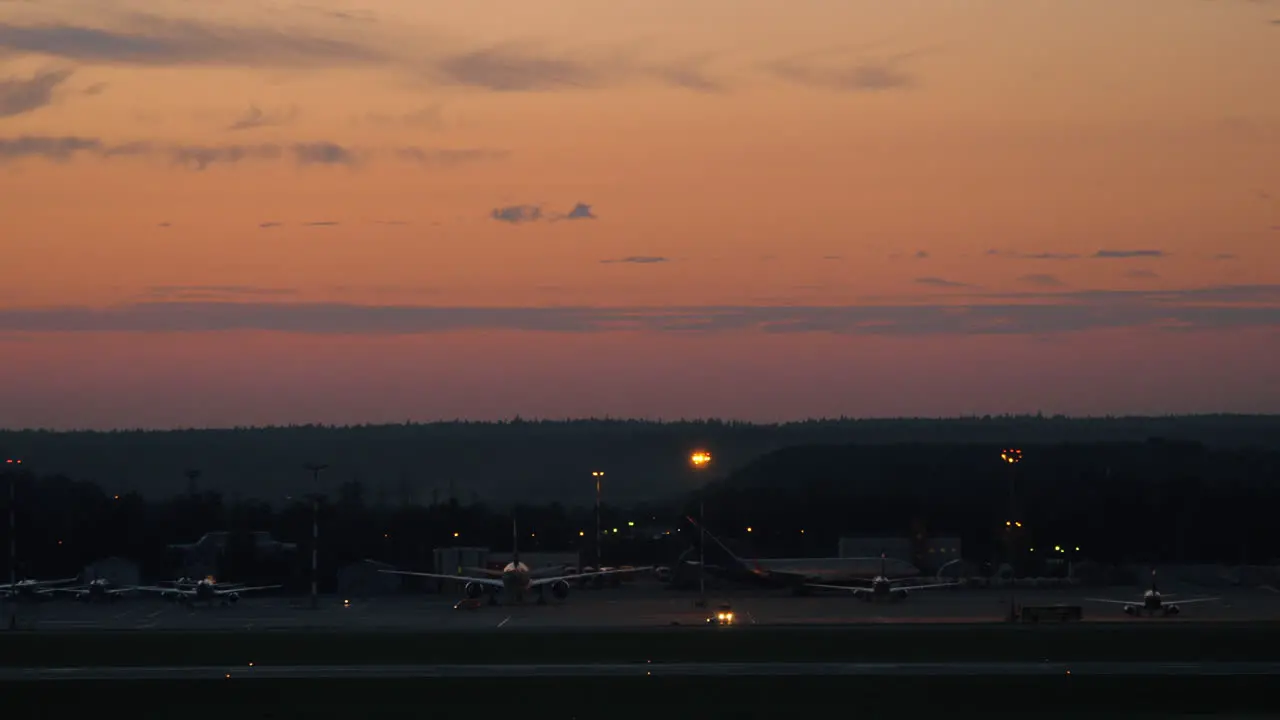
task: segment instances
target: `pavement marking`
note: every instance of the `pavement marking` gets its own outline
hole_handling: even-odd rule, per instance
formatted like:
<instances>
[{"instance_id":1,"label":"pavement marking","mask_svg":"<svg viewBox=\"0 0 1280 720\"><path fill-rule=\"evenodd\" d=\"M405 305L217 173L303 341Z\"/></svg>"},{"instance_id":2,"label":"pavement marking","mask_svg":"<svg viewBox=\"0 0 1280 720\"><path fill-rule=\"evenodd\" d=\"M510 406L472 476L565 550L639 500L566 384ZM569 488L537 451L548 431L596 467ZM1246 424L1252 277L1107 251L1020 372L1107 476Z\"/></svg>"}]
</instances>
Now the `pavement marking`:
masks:
<instances>
[{"instance_id":1,"label":"pavement marking","mask_svg":"<svg viewBox=\"0 0 1280 720\"><path fill-rule=\"evenodd\" d=\"M508 616L496 625L499 629L509 622L511 620L511 616Z\"/></svg>"}]
</instances>

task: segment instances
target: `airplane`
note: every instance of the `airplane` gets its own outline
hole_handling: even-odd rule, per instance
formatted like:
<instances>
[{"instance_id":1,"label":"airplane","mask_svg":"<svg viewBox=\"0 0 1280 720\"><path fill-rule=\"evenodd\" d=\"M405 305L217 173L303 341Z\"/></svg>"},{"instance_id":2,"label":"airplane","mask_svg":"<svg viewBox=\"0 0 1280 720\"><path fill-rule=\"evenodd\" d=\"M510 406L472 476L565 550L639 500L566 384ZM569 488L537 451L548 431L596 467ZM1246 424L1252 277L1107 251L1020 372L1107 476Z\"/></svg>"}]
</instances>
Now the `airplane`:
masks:
<instances>
[{"instance_id":1,"label":"airplane","mask_svg":"<svg viewBox=\"0 0 1280 720\"><path fill-rule=\"evenodd\" d=\"M208 602L211 607L215 600L222 606L237 603L241 593L255 591L277 589L283 585L272 585L248 587L241 585L220 585L210 576L191 584L182 584L181 580L173 587L136 587L137 590L160 593L164 596L181 602L189 607L194 607L197 602Z\"/></svg>"},{"instance_id":2,"label":"airplane","mask_svg":"<svg viewBox=\"0 0 1280 720\"><path fill-rule=\"evenodd\" d=\"M383 573L465 582L464 591L468 599L478 599L487 591L489 595L489 605L497 604L497 593L503 590L514 603L522 603L529 592L536 591L538 605L546 604L545 592L548 588L558 601L567 598L570 588L570 581L595 577L606 578L628 573L649 571L651 567L621 568L578 573L565 573L563 568L548 568L541 570L532 570L519 560L517 524L513 519L513 559L500 571L483 570L485 577L441 574L396 570L378 570ZM552 576L535 577L545 571L559 573Z\"/></svg>"},{"instance_id":3,"label":"airplane","mask_svg":"<svg viewBox=\"0 0 1280 720\"><path fill-rule=\"evenodd\" d=\"M9 585L0 586L0 596L9 599L42 599L50 596L57 590L58 586L76 582L77 578L58 579L60 580L41 580L25 579Z\"/></svg>"},{"instance_id":4,"label":"airplane","mask_svg":"<svg viewBox=\"0 0 1280 720\"><path fill-rule=\"evenodd\" d=\"M742 558L733 553L720 539L700 525L692 516L686 516L686 520L712 540L731 559L731 565L727 568L706 564L705 569L710 572L774 588L789 588L797 595L808 594L811 583L854 581L864 581L868 572L868 563L878 559L870 557L802 558ZM884 563L881 557L881 575L884 575ZM687 565L697 565L686 561Z\"/></svg>"},{"instance_id":5,"label":"airplane","mask_svg":"<svg viewBox=\"0 0 1280 720\"><path fill-rule=\"evenodd\" d=\"M84 585L71 588L56 588L54 592L69 593L77 600L90 603L97 602L112 603L118 600L120 596L133 590L133 586L115 586L106 578L97 578Z\"/></svg>"},{"instance_id":6,"label":"airplane","mask_svg":"<svg viewBox=\"0 0 1280 720\"><path fill-rule=\"evenodd\" d=\"M927 589L958 586L957 582L946 582L904 586L895 583L908 581L913 578L904 578L892 579L887 577L885 569L886 557L882 552L880 573L872 579L869 587L848 586L813 583L806 583L806 587L830 590L838 590L853 593L854 597L867 601L881 600L894 601L905 600L910 592Z\"/></svg>"},{"instance_id":7,"label":"airplane","mask_svg":"<svg viewBox=\"0 0 1280 720\"><path fill-rule=\"evenodd\" d=\"M1087 601L1122 605L1124 613L1136 617L1141 617L1145 614L1152 617L1158 614L1162 616L1178 615L1181 609L1181 605L1219 600L1219 597L1197 598L1167 603L1163 599L1170 596L1160 594L1156 581L1156 572L1153 568L1151 588L1143 593L1142 601L1126 601L1110 599L1092 598L1086 598Z\"/></svg>"}]
</instances>

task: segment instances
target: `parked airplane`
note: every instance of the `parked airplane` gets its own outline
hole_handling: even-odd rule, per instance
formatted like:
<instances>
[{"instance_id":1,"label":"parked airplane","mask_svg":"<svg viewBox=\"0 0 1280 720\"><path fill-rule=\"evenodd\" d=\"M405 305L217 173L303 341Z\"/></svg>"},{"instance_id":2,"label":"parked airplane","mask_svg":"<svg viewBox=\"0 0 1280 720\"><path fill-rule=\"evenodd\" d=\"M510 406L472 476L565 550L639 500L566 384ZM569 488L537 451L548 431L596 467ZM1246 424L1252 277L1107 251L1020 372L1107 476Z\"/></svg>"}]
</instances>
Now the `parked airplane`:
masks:
<instances>
[{"instance_id":1,"label":"parked airplane","mask_svg":"<svg viewBox=\"0 0 1280 720\"><path fill-rule=\"evenodd\" d=\"M136 589L149 592L156 592L181 602L189 607L193 607L198 602L207 602L211 605L216 600L223 606L236 603L241 593L255 591L278 589L282 585L252 586L232 585L226 586L220 585L211 578L206 578L191 584L177 584L173 587L137 587Z\"/></svg>"},{"instance_id":2,"label":"parked airplane","mask_svg":"<svg viewBox=\"0 0 1280 720\"><path fill-rule=\"evenodd\" d=\"M111 603L116 601L124 594L134 589L132 586L116 586L106 578L95 579L84 585L71 588L56 588L54 592L70 593L74 599L90 603L97 602Z\"/></svg>"},{"instance_id":3,"label":"parked airplane","mask_svg":"<svg viewBox=\"0 0 1280 720\"><path fill-rule=\"evenodd\" d=\"M548 588L557 600L566 599L570 589L569 581L587 578L616 576L620 574L649 571L650 567L599 570L579 573L565 573L564 568L547 568L543 570L532 570L519 560L517 524L513 519L513 559L500 571L480 570L485 576L450 575L396 570L378 570L383 573L465 582L464 591L468 598L477 599L488 591L490 604L496 604L498 591L504 591L512 602L522 603L530 592L537 591L537 604L546 604L545 592ZM539 576L541 572L558 573L551 576Z\"/></svg>"},{"instance_id":4,"label":"parked airplane","mask_svg":"<svg viewBox=\"0 0 1280 720\"><path fill-rule=\"evenodd\" d=\"M742 558L733 553L720 539L704 528L692 517L686 516L687 520L720 547L730 560L729 567L721 567L709 564L705 565L705 570L731 578L773 587L787 587L797 594L807 594L810 583L860 581L866 581L877 558L868 557L786 558ZM881 565L881 575L886 574L883 561Z\"/></svg>"},{"instance_id":5,"label":"parked airplane","mask_svg":"<svg viewBox=\"0 0 1280 720\"><path fill-rule=\"evenodd\" d=\"M25 579L9 585L0 586L0 597L7 599L11 598L20 599L41 599L51 596L62 585L76 582L76 577L57 580L41 580Z\"/></svg>"},{"instance_id":6,"label":"parked airplane","mask_svg":"<svg viewBox=\"0 0 1280 720\"><path fill-rule=\"evenodd\" d=\"M1162 616L1178 615L1181 610L1180 606L1185 604L1214 601L1220 599L1216 597L1197 598L1166 603L1163 598L1170 596L1160 594L1155 578L1156 572L1153 568L1151 588L1144 593L1141 601L1127 601L1111 599L1091 598L1086 598L1087 601L1122 605L1125 613L1139 618L1145 614L1153 617L1158 614Z\"/></svg>"},{"instance_id":7,"label":"parked airplane","mask_svg":"<svg viewBox=\"0 0 1280 720\"><path fill-rule=\"evenodd\" d=\"M868 601L879 600L898 601L903 600L912 592L927 589L956 586L960 583L952 582L933 583L914 585L900 585L896 583L909 581L913 578L890 579L886 575L885 568L886 558L882 552L880 574L873 578L869 587L822 584L818 583L806 583L806 587L820 589L845 591L853 593L856 598Z\"/></svg>"}]
</instances>

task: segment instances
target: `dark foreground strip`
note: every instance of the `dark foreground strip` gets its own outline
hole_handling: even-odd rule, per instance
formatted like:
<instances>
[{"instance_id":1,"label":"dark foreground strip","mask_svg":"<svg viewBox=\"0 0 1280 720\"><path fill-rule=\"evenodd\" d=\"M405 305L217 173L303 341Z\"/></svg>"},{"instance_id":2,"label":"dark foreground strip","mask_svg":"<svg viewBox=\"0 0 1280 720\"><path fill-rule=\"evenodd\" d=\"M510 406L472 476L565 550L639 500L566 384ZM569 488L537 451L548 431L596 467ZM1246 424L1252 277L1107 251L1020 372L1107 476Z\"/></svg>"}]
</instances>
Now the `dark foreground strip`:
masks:
<instances>
[{"instance_id":1,"label":"dark foreground strip","mask_svg":"<svg viewBox=\"0 0 1280 720\"><path fill-rule=\"evenodd\" d=\"M423 633L401 632L178 631L0 632L0 667L178 666L313 665L415 665L682 662L999 662L1149 661L1153 662L1280 661L1280 624L1227 623L1135 623L1111 623L1040 626L998 625L881 625L832 628L712 627L577 632L502 631Z\"/></svg>"},{"instance_id":2,"label":"dark foreground strip","mask_svg":"<svg viewBox=\"0 0 1280 720\"><path fill-rule=\"evenodd\" d=\"M7 708L21 708L21 717L84 717L87 708L119 708L131 718L179 718L183 720L272 718L387 718L484 717L501 710L557 718L606 718L614 720L637 718L793 718L799 708L820 717L937 716L1079 717L1086 712L1092 720L1111 718L1173 717L1194 713L1244 713L1274 710L1274 676L1229 677L1072 676L878 677L762 677L504 678L304 680L242 680L84 681L53 685L40 682L0 683Z\"/></svg>"},{"instance_id":3,"label":"dark foreground strip","mask_svg":"<svg viewBox=\"0 0 1280 720\"><path fill-rule=\"evenodd\" d=\"M1141 677L1268 676L1280 678L1280 663L1225 662L1197 663L1119 662L1041 663L794 663L758 662L754 663L669 663L502 665L425 665L273 666L256 664L236 666L0 668L0 681L60 682L94 680L162 680L273 679L277 680L318 679L569 678L708 677L814 677L837 676L874 677L1007 677L1108 676Z\"/></svg>"}]
</instances>

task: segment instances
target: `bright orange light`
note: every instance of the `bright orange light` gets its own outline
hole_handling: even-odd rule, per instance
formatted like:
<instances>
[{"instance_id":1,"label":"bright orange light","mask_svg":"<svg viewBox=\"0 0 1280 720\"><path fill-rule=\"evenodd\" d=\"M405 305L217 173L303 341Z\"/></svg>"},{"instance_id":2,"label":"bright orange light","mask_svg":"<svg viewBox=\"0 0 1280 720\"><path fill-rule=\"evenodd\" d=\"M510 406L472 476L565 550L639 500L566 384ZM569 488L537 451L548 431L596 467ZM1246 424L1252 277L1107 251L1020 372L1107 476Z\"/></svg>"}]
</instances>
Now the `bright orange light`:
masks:
<instances>
[{"instance_id":1,"label":"bright orange light","mask_svg":"<svg viewBox=\"0 0 1280 720\"><path fill-rule=\"evenodd\" d=\"M459 533L454 531L453 536L455 538L459 537Z\"/></svg>"},{"instance_id":2,"label":"bright orange light","mask_svg":"<svg viewBox=\"0 0 1280 720\"><path fill-rule=\"evenodd\" d=\"M580 531L579 534L580 537L582 537L586 534L585 533L584 531Z\"/></svg>"},{"instance_id":3,"label":"bright orange light","mask_svg":"<svg viewBox=\"0 0 1280 720\"><path fill-rule=\"evenodd\" d=\"M710 463L712 459L711 453L704 451L696 451L691 454L690 459L691 464L696 468L700 468L704 467Z\"/></svg>"},{"instance_id":4,"label":"bright orange light","mask_svg":"<svg viewBox=\"0 0 1280 720\"><path fill-rule=\"evenodd\" d=\"M1001 451L1001 459L1009 464L1015 464L1021 461L1022 457L1022 451L1019 449L1006 449Z\"/></svg>"},{"instance_id":5,"label":"bright orange light","mask_svg":"<svg viewBox=\"0 0 1280 720\"><path fill-rule=\"evenodd\" d=\"M604 476L605 473L602 471L592 471L591 475L594 477L600 477Z\"/></svg>"},{"instance_id":6,"label":"bright orange light","mask_svg":"<svg viewBox=\"0 0 1280 720\"><path fill-rule=\"evenodd\" d=\"M750 526L749 525L746 529L748 533L752 532L752 527Z\"/></svg>"}]
</instances>

